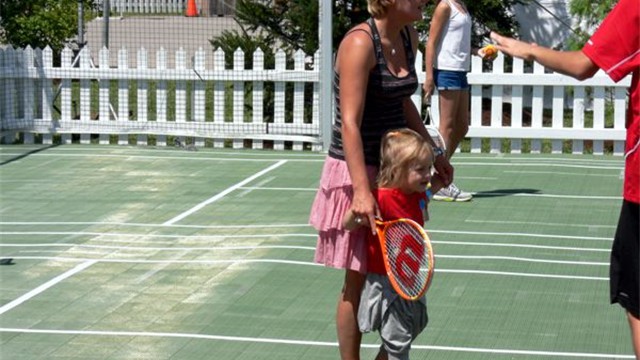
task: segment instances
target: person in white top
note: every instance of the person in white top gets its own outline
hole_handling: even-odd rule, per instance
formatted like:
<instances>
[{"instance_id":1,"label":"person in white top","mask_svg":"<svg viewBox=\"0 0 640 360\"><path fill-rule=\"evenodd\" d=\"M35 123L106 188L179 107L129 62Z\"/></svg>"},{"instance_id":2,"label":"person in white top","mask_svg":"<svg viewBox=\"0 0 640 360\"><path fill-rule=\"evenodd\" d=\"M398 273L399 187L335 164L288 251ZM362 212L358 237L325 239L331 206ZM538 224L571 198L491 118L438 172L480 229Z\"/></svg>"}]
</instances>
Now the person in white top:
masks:
<instances>
[{"instance_id":1,"label":"person in white top","mask_svg":"<svg viewBox=\"0 0 640 360\"><path fill-rule=\"evenodd\" d=\"M425 58L426 78L423 87L426 100L430 99L436 88L438 89L440 115L439 130L445 142L448 158L453 155L459 144L468 132L469 122L469 86L467 82L467 74L470 69L470 58L472 54L491 60L495 58L495 54L487 54L483 49L471 48L472 19L464 3L459 0L440 0L436 7L431 22L425 52ZM434 194L433 200L450 201L468 201L472 199L472 194L461 191L454 183Z\"/></svg>"}]
</instances>

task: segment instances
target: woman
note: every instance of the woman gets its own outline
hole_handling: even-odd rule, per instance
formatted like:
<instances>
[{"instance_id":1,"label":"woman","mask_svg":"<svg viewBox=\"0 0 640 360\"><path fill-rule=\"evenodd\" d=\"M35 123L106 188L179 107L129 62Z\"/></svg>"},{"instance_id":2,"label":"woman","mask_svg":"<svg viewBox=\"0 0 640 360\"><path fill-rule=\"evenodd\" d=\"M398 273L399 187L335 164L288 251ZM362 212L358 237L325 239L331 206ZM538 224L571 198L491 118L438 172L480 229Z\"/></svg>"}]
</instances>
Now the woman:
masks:
<instances>
[{"instance_id":1,"label":"woman","mask_svg":"<svg viewBox=\"0 0 640 360\"><path fill-rule=\"evenodd\" d=\"M467 81L467 73L470 69L470 59L472 53L483 58L493 58L486 55L484 50L471 48L471 36L472 24L471 17L464 3L459 0L441 0L436 7L431 22L429 34L425 50L425 58L426 78L424 85L425 98L429 99L437 86L439 93L440 115L439 130L444 139L449 159L453 155L461 141L468 132L469 122L469 85ZM434 195L434 200L449 201L469 201L472 197L471 193L462 192L455 184L451 184Z\"/></svg>"},{"instance_id":2,"label":"woman","mask_svg":"<svg viewBox=\"0 0 640 360\"><path fill-rule=\"evenodd\" d=\"M336 118L333 128L331 145L324 166L319 188L311 211L310 222L319 232L315 261L326 266L346 270L344 282L338 301L336 320L338 340L342 359L358 359L361 337L357 323L356 315L366 271L366 231L375 231L375 216L379 213L372 192L378 170L381 136L390 129L408 127L416 131L433 144L422 123L419 113L410 98L419 86L414 66L418 37L411 23L421 20L426 0L368 0L368 10L372 17L367 21L357 25L346 34L339 47L335 63L334 87L336 108ZM342 223L345 212L349 209L371 226L352 231L345 230ZM453 170L445 156L439 156L436 161L436 169L443 182L447 184L452 180Z\"/></svg>"}]
</instances>

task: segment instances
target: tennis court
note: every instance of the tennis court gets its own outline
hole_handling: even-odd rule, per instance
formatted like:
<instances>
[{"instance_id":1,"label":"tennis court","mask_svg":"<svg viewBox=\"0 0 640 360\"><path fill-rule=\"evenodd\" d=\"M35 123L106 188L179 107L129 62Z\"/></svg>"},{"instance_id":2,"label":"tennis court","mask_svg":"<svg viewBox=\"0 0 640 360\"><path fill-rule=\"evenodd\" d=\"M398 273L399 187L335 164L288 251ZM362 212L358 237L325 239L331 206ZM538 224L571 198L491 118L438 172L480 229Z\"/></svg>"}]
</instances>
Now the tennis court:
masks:
<instances>
[{"instance_id":1,"label":"tennis court","mask_svg":"<svg viewBox=\"0 0 640 360\"><path fill-rule=\"evenodd\" d=\"M114 146L0 146L0 259L0 359L338 359L334 322L335 304L343 273L312 263L316 235L307 222L324 155L305 152L213 150L194 151ZM434 243L436 272L428 295L430 323L415 343L411 359L633 359L628 328L622 309L608 304L608 270L609 252L621 201L623 159L610 156L458 154L454 159L457 185L477 194L470 204L433 203L427 229ZM362 358L373 359L379 343L376 333L364 336Z\"/></svg>"}]
</instances>

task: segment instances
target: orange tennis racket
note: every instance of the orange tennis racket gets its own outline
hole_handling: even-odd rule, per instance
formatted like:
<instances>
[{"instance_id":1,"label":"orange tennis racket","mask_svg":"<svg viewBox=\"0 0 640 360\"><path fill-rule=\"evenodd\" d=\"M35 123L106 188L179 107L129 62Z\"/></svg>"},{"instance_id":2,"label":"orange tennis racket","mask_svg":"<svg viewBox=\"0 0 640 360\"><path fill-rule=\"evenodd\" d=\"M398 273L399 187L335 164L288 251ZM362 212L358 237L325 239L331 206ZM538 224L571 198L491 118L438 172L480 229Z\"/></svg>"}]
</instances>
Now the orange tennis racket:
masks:
<instances>
[{"instance_id":1,"label":"orange tennis racket","mask_svg":"<svg viewBox=\"0 0 640 360\"><path fill-rule=\"evenodd\" d=\"M434 256L430 240L422 226L410 219L400 219L384 222L376 219L376 228L383 254L387 274L394 289L401 297L407 300L417 300L426 292L430 284L434 270Z\"/></svg>"}]
</instances>

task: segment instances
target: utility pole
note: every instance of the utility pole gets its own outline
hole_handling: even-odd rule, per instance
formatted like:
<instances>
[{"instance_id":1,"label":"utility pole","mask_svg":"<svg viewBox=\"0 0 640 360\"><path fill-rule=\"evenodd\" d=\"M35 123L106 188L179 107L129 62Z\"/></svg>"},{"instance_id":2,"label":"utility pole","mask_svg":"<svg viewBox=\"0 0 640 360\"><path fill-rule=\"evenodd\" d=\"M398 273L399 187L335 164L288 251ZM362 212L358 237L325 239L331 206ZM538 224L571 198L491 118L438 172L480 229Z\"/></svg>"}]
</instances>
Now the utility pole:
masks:
<instances>
[{"instance_id":1,"label":"utility pole","mask_svg":"<svg viewBox=\"0 0 640 360\"><path fill-rule=\"evenodd\" d=\"M83 0L78 0L78 39L77 43L80 50L81 49L83 48L85 44L84 37L84 7Z\"/></svg>"},{"instance_id":2,"label":"utility pole","mask_svg":"<svg viewBox=\"0 0 640 360\"><path fill-rule=\"evenodd\" d=\"M333 122L333 104L332 91L333 71L332 26L332 0L321 0L319 11L319 23L320 27L319 32L320 56L319 72L320 99L319 120L323 147L322 151L327 152L331 141L331 134Z\"/></svg>"},{"instance_id":3,"label":"utility pole","mask_svg":"<svg viewBox=\"0 0 640 360\"><path fill-rule=\"evenodd\" d=\"M102 47L105 48L109 48L109 25L110 17L109 19L110 13L110 0L103 0L103 24L102 43Z\"/></svg>"}]
</instances>

